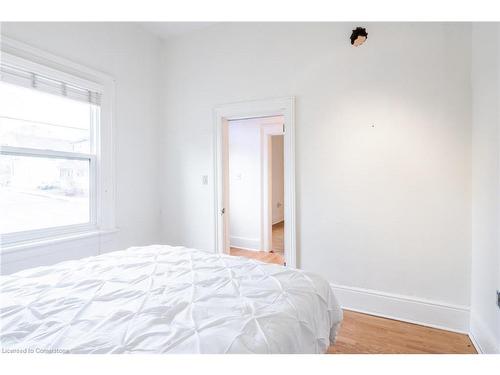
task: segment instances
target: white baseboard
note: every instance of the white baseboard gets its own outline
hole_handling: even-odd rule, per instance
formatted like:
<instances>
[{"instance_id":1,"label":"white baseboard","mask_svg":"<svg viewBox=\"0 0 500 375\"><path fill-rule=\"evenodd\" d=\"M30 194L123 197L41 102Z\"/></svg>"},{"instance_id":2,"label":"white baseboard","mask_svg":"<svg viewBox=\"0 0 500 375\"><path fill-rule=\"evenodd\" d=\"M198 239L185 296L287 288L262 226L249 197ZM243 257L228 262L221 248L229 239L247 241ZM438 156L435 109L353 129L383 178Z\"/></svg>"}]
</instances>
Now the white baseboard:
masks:
<instances>
[{"instance_id":1,"label":"white baseboard","mask_svg":"<svg viewBox=\"0 0 500 375\"><path fill-rule=\"evenodd\" d=\"M465 334L469 334L469 324L470 312L469 307L463 306L452 305L445 303L427 300L401 295L382 292L374 290L331 284L333 290L340 303L341 307L345 309L402 321Z\"/></svg>"},{"instance_id":2,"label":"white baseboard","mask_svg":"<svg viewBox=\"0 0 500 375\"><path fill-rule=\"evenodd\" d=\"M494 341L496 341L491 331L487 329L475 315L474 313L471 313L471 320L469 337L470 337L478 353L489 354L500 354L500 345Z\"/></svg>"},{"instance_id":3,"label":"white baseboard","mask_svg":"<svg viewBox=\"0 0 500 375\"><path fill-rule=\"evenodd\" d=\"M230 238L230 247L234 247L247 250L258 251L260 250L260 239L249 238L232 236Z\"/></svg>"}]
</instances>

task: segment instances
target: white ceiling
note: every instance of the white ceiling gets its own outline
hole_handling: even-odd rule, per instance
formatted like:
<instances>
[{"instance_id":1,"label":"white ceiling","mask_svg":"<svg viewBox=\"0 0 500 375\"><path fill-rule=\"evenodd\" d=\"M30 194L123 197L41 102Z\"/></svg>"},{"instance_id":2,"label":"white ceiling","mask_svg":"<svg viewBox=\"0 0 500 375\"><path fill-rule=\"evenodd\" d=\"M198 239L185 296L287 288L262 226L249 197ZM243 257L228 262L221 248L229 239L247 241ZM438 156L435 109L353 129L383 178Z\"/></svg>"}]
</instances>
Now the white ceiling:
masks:
<instances>
[{"instance_id":1,"label":"white ceiling","mask_svg":"<svg viewBox=\"0 0 500 375\"><path fill-rule=\"evenodd\" d=\"M145 29L150 32L164 39L179 35L184 34L210 26L217 22L140 22L139 24Z\"/></svg>"}]
</instances>

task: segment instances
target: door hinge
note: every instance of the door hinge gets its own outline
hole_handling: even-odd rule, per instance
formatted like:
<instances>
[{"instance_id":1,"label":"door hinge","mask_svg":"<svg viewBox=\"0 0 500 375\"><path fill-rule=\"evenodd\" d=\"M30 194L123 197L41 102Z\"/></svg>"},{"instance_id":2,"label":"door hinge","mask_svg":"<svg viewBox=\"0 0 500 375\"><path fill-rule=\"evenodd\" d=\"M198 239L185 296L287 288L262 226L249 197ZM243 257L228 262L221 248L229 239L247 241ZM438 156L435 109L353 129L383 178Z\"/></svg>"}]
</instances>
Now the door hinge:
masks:
<instances>
[{"instance_id":1,"label":"door hinge","mask_svg":"<svg viewBox=\"0 0 500 375\"><path fill-rule=\"evenodd\" d=\"M221 215L225 214L225 208L222 208L221 211Z\"/></svg>"},{"instance_id":2,"label":"door hinge","mask_svg":"<svg viewBox=\"0 0 500 375\"><path fill-rule=\"evenodd\" d=\"M284 122L282 126L283 132L284 134L285 132L285 126Z\"/></svg>"}]
</instances>

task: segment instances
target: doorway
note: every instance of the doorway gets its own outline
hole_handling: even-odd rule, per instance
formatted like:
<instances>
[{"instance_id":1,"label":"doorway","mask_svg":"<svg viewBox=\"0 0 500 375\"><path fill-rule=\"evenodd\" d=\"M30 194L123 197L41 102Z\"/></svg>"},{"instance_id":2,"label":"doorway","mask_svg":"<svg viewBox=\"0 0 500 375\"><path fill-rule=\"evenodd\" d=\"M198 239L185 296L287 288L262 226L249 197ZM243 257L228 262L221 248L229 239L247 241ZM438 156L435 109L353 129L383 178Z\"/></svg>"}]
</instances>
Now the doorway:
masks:
<instances>
[{"instance_id":1,"label":"doorway","mask_svg":"<svg viewBox=\"0 0 500 375\"><path fill-rule=\"evenodd\" d=\"M295 188L293 98L282 98L269 100L230 104L218 107L215 111L215 177L214 182L215 204L215 247L218 252L260 259L272 257L272 261L296 268L295 237Z\"/></svg>"},{"instance_id":2,"label":"doorway","mask_svg":"<svg viewBox=\"0 0 500 375\"><path fill-rule=\"evenodd\" d=\"M284 161L283 132L284 120L282 115L276 116L229 120L227 138L228 150L227 155L228 197L225 213L228 217L229 245L231 255L242 255L253 258L258 257L280 264L284 264Z\"/></svg>"}]
</instances>

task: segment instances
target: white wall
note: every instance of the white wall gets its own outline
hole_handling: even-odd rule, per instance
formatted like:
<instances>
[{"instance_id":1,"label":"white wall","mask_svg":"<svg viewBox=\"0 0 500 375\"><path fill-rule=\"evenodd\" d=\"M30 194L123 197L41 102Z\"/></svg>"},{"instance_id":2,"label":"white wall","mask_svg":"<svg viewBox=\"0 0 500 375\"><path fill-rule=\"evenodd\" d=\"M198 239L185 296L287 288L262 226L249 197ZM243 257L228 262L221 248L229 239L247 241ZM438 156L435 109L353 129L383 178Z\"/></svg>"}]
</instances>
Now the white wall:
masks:
<instances>
[{"instance_id":1,"label":"white wall","mask_svg":"<svg viewBox=\"0 0 500 375\"><path fill-rule=\"evenodd\" d=\"M230 225L230 246L235 247L259 250L261 243L261 207L262 192L261 133L261 125L259 119L247 119L249 120L230 121L228 133L229 163L229 181L230 199L228 212Z\"/></svg>"},{"instance_id":2,"label":"white wall","mask_svg":"<svg viewBox=\"0 0 500 375\"><path fill-rule=\"evenodd\" d=\"M354 23L241 23L218 25L170 40L165 45L162 65L165 73L164 124L162 131L162 195L163 242L214 249L214 216L213 187L200 184L200 176L213 174L213 108L218 104L291 95L296 95L296 112L298 261L301 268L317 272L336 284L375 290L459 307L466 317L470 291L470 184L471 174L470 151L470 26L466 24L440 23L368 24L369 41L359 49L351 47L348 39Z\"/></svg>"},{"instance_id":3,"label":"white wall","mask_svg":"<svg viewBox=\"0 0 500 375\"><path fill-rule=\"evenodd\" d=\"M161 81L158 77L160 73L160 59L161 41L134 24L107 23L14 23L2 23L1 30L3 35L108 74L116 79L115 117L116 133L115 143L116 149L116 221L120 232L100 238L94 238L2 255L2 274L32 266L54 263L61 260L98 254L98 252L125 248L129 246L155 243L160 240L159 173L159 147L158 140L160 120L160 103Z\"/></svg>"},{"instance_id":4,"label":"white wall","mask_svg":"<svg viewBox=\"0 0 500 375\"><path fill-rule=\"evenodd\" d=\"M283 135L278 135L274 136L271 136L272 164L272 223L275 224L284 220L284 139Z\"/></svg>"},{"instance_id":5,"label":"white wall","mask_svg":"<svg viewBox=\"0 0 500 375\"><path fill-rule=\"evenodd\" d=\"M500 167L499 161L500 155L499 133L500 123L499 111L500 99L500 82L499 65L500 41L498 24L478 23L473 26L472 42L472 69L473 109L472 148L472 264L471 291L471 333L479 344L484 352L500 352L500 310L495 303L496 289L500 289L499 221Z\"/></svg>"}]
</instances>

